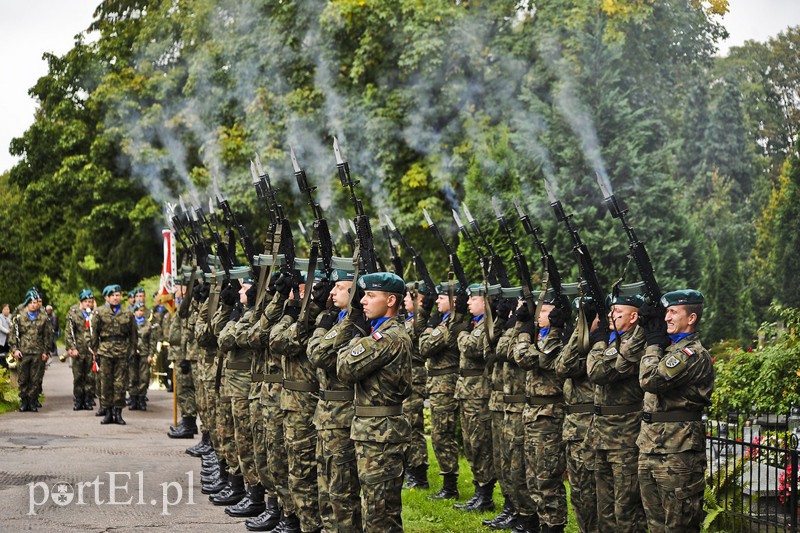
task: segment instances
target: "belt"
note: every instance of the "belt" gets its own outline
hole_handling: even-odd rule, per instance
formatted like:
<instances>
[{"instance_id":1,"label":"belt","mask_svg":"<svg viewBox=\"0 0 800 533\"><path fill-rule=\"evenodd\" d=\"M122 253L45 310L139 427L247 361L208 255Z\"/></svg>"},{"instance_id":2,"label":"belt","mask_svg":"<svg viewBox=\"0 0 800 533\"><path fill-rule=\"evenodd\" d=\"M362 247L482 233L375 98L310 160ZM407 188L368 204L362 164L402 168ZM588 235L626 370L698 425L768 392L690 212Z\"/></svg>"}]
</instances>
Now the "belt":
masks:
<instances>
[{"instance_id":1,"label":"belt","mask_svg":"<svg viewBox=\"0 0 800 533\"><path fill-rule=\"evenodd\" d=\"M677 422L700 421L702 420L702 411L674 410L676 411L660 412L642 412L642 419L645 423L666 422Z\"/></svg>"},{"instance_id":2,"label":"belt","mask_svg":"<svg viewBox=\"0 0 800 533\"><path fill-rule=\"evenodd\" d=\"M568 414L593 413L595 405L591 404L575 404L573 405L567 405L566 408Z\"/></svg>"},{"instance_id":3,"label":"belt","mask_svg":"<svg viewBox=\"0 0 800 533\"><path fill-rule=\"evenodd\" d=\"M320 400L331 401L350 401L354 400L354 391L340 391L319 389L319 394Z\"/></svg>"},{"instance_id":4,"label":"belt","mask_svg":"<svg viewBox=\"0 0 800 533\"><path fill-rule=\"evenodd\" d=\"M226 368L232 370L251 370L251 363L248 361L235 361L226 363Z\"/></svg>"},{"instance_id":5,"label":"belt","mask_svg":"<svg viewBox=\"0 0 800 533\"><path fill-rule=\"evenodd\" d=\"M355 406L355 416L366 417L374 417L395 416L402 415L402 404L398 405L378 406Z\"/></svg>"},{"instance_id":6,"label":"belt","mask_svg":"<svg viewBox=\"0 0 800 533\"><path fill-rule=\"evenodd\" d=\"M526 403L526 396L523 394L517 394L515 395L503 395L503 403Z\"/></svg>"},{"instance_id":7,"label":"belt","mask_svg":"<svg viewBox=\"0 0 800 533\"><path fill-rule=\"evenodd\" d=\"M118 335L110 335L108 336L101 337L101 341L117 341L121 342L126 341L130 338L128 336Z\"/></svg>"},{"instance_id":8,"label":"belt","mask_svg":"<svg viewBox=\"0 0 800 533\"><path fill-rule=\"evenodd\" d=\"M611 406L595 405L594 410L595 415L603 416L608 415L618 415L634 413L641 411L643 405L639 404L615 405Z\"/></svg>"},{"instance_id":9,"label":"belt","mask_svg":"<svg viewBox=\"0 0 800 533\"><path fill-rule=\"evenodd\" d=\"M446 367L448 368L434 369L428 369L428 376L438 376L451 374L458 373L459 369L457 366Z\"/></svg>"},{"instance_id":10,"label":"belt","mask_svg":"<svg viewBox=\"0 0 800 533\"><path fill-rule=\"evenodd\" d=\"M484 372L484 369L461 369L460 368L459 373L462 377L473 377L482 376Z\"/></svg>"},{"instance_id":11,"label":"belt","mask_svg":"<svg viewBox=\"0 0 800 533\"><path fill-rule=\"evenodd\" d=\"M539 406L544 405L549 405L563 402L563 396L530 396L526 398L526 403L529 405Z\"/></svg>"},{"instance_id":12,"label":"belt","mask_svg":"<svg viewBox=\"0 0 800 533\"><path fill-rule=\"evenodd\" d=\"M304 382L298 381L291 381L285 380L283 383L283 387L288 390L292 391L307 392L319 392L319 385L315 383Z\"/></svg>"},{"instance_id":13,"label":"belt","mask_svg":"<svg viewBox=\"0 0 800 533\"><path fill-rule=\"evenodd\" d=\"M503 387L502 383L492 383L492 391L497 392L501 392L503 391Z\"/></svg>"},{"instance_id":14,"label":"belt","mask_svg":"<svg viewBox=\"0 0 800 533\"><path fill-rule=\"evenodd\" d=\"M283 378L282 374L278 373L279 374L263 374L263 381L267 383L281 383L283 382Z\"/></svg>"},{"instance_id":15,"label":"belt","mask_svg":"<svg viewBox=\"0 0 800 533\"><path fill-rule=\"evenodd\" d=\"M226 397L222 396L219 401L222 403L231 403L232 399L231 397Z\"/></svg>"},{"instance_id":16,"label":"belt","mask_svg":"<svg viewBox=\"0 0 800 533\"><path fill-rule=\"evenodd\" d=\"M251 374L251 382L263 382L264 380L264 374L263 372L261 373L255 373Z\"/></svg>"}]
</instances>

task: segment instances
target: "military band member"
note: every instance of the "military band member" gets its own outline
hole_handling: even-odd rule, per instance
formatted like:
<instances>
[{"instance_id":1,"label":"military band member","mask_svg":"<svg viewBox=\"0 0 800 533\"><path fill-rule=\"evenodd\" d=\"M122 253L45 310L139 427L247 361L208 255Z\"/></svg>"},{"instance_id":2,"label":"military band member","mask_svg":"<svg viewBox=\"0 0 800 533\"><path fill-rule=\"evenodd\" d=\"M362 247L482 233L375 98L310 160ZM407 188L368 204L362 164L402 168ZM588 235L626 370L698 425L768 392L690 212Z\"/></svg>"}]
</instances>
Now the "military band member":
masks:
<instances>
[{"instance_id":1,"label":"military band member","mask_svg":"<svg viewBox=\"0 0 800 533\"><path fill-rule=\"evenodd\" d=\"M19 391L21 403L20 412L30 411L37 413L38 409L37 387L36 378L41 366L48 360L53 334L52 327L45 314L41 309L41 301L37 292L30 290L26 293L22 309L17 312L12 320L12 326L9 338L9 350L17 361Z\"/></svg>"},{"instance_id":2,"label":"military band member","mask_svg":"<svg viewBox=\"0 0 800 533\"><path fill-rule=\"evenodd\" d=\"M88 289L82 289L79 294L79 303L69 309L66 320L66 327L65 342L67 354L71 359L73 378L73 389L74 405L73 410L92 410L94 406L95 376L92 370L93 357L90 350L91 338L91 327L94 299L93 292Z\"/></svg>"}]
</instances>

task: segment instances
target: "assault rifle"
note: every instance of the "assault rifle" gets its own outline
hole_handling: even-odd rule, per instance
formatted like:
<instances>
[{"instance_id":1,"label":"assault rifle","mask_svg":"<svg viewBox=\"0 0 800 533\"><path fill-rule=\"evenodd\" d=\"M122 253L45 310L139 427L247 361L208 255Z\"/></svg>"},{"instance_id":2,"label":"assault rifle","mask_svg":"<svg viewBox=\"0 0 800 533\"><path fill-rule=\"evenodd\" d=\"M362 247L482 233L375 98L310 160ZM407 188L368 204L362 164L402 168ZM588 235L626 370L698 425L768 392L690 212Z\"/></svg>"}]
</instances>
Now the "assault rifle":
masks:
<instances>
[{"instance_id":1,"label":"assault rifle","mask_svg":"<svg viewBox=\"0 0 800 533\"><path fill-rule=\"evenodd\" d=\"M476 220L472 215L466 204L462 204L462 208L473 231L478 237L483 246L489 253L483 260L488 263L487 267L490 274L504 287L509 287L511 286L506 267L502 259L496 252L490 241L486 237Z\"/></svg>"},{"instance_id":2,"label":"assault rifle","mask_svg":"<svg viewBox=\"0 0 800 533\"><path fill-rule=\"evenodd\" d=\"M182 211L186 219L184 224L179 218L175 216L174 220L182 224L187 235L193 244L194 254L199 265L203 268L204 272L210 272L211 270L208 264L207 257L213 254L213 250L204 237L202 233L202 229L198 227L196 215L186 207L182 197L179 197L179 203Z\"/></svg>"},{"instance_id":3,"label":"assault rifle","mask_svg":"<svg viewBox=\"0 0 800 533\"><path fill-rule=\"evenodd\" d=\"M290 147L290 155L294 171L294 175L300 190L306 197L314 217L311 258L316 262L316 258L314 248L318 241L319 251L322 260L324 275L329 279L333 270L332 263L332 258L335 251L329 228L320 206L315 200L313 194L316 188L309 185L305 171L299 165L294 151ZM317 266L310 262L309 271L313 270ZM313 277L313 272L308 273Z\"/></svg>"},{"instance_id":4,"label":"assault rifle","mask_svg":"<svg viewBox=\"0 0 800 533\"><path fill-rule=\"evenodd\" d=\"M496 199L493 197L493 205L498 223L501 229L506 236L509 242L513 252L513 258L521 284L524 301L532 317L535 316L535 299L533 295L534 290L528 265L526 258L519 246L508 223L505 218Z\"/></svg>"},{"instance_id":5,"label":"assault rifle","mask_svg":"<svg viewBox=\"0 0 800 533\"><path fill-rule=\"evenodd\" d=\"M404 269L402 259L399 255L396 247L392 239L390 231L387 224L388 216L385 221L383 217L379 217L381 224L381 228L390 250L391 260L395 273L399 276L403 276Z\"/></svg>"},{"instance_id":6,"label":"assault rifle","mask_svg":"<svg viewBox=\"0 0 800 533\"><path fill-rule=\"evenodd\" d=\"M396 236L402 245L404 247L410 252L416 270L420 278L427 286L429 291L435 291L435 285L429 273L423 258L408 242L397 228L393 222L389 215L384 215L387 224L390 229Z\"/></svg>"},{"instance_id":7,"label":"assault rifle","mask_svg":"<svg viewBox=\"0 0 800 533\"><path fill-rule=\"evenodd\" d=\"M223 222L228 229L235 229L239 236L239 240L248 262L248 263L255 273L257 269L254 263L254 258L256 254L255 247L246 229L239 223L230 207L228 200L218 194L217 199L217 207L222 210L223 216ZM213 204L210 203L209 209L211 214L213 214Z\"/></svg>"},{"instance_id":8,"label":"assault rifle","mask_svg":"<svg viewBox=\"0 0 800 533\"><path fill-rule=\"evenodd\" d=\"M216 254L219 258L226 275L226 279L229 279L230 275L230 271L234 265L234 260L229 254L229 250L222 241L218 232L214 229L205 215L201 206L197 206L194 210L195 220L201 222L201 227L203 226L207 227L215 243L216 250Z\"/></svg>"},{"instance_id":9,"label":"assault rifle","mask_svg":"<svg viewBox=\"0 0 800 533\"><path fill-rule=\"evenodd\" d=\"M523 210L518 203L514 201L515 208L526 234L533 236L535 243L540 251L542 264L548 275L548 281L553 290L557 302L561 300L562 290L562 280L554 258L540 235L541 229L539 226L533 227L529 217Z\"/></svg>"},{"instance_id":10,"label":"assault rifle","mask_svg":"<svg viewBox=\"0 0 800 533\"><path fill-rule=\"evenodd\" d=\"M437 226L436 227L426 209L423 209L423 214L430 229L436 236L447 252L452 271L461 286L459 293L466 291L468 284L462 265L457 255L449 244L444 238Z\"/></svg>"}]
</instances>

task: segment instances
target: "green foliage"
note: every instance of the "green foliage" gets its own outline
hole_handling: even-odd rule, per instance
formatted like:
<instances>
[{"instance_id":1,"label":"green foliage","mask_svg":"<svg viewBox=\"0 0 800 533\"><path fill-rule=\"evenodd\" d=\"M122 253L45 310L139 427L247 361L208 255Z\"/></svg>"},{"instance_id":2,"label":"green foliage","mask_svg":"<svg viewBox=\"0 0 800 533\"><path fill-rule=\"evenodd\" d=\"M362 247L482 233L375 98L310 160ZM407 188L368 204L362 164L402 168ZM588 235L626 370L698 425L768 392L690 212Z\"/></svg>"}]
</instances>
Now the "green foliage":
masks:
<instances>
[{"instance_id":1,"label":"green foliage","mask_svg":"<svg viewBox=\"0 0 800 533\"><path fill-rule=\"evenodd\" d=\"M18 388L14 386L8 369L0 367L0 414L18 409L19 407L19 393Z\"/></svg>"},{"instance_id":2,"label":"green foliage","mask_svg":"<svg viewBox=\"0 0 800 533\"><path fill-rule=\"evenodd\" d=\"M742 500L742 487L738 482L744 471L744 466L749 463L749 458L720 463L725 466L716 470L707 476L703 501L706 514L702 526L702 531L706 532L725 531L735 531L741 528L741 517L724 511Z\"/></svg>"}]
</instances>

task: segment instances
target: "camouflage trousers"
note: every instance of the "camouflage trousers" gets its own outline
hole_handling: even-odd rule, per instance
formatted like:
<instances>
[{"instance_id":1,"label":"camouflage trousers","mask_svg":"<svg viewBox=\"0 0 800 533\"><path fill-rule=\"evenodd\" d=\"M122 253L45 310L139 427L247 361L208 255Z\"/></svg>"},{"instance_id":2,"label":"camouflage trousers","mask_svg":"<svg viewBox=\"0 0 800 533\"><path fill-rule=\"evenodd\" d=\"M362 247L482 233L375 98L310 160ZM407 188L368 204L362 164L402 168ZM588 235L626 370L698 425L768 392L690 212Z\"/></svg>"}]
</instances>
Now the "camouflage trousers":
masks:
<instances>
[{"instance_id":1,"label":"camouflage trousers","mask_svg":"<svg viewBox=\"0 0 800 533\"><path fill-rule=\"evenodd\" d=\"M553 526L565 524L567 520L566 490L563 479L566 468L565 443L562 439L563 417L539 416L534 422L525 424L526 471L528 486L537 508L537 513L542 524Z\"/></svg>"},{"instance_id":2,"label":"camouflage trousers","mask_svg":"<svg viewBox=\"0 0 800 533\"><path fill-rule=\"evenodd\" d=\"M403 460L406 454L407 443L388 443L361 441L355 441L358 476L361 486L361 505L363 529L365 533L403 533L403 528L401 515L402 509Z\"/></svg>"},{"instance_id":3,"label":"camouflage trousers","mask_svg":"<svg viewBox=\"0 0 800 533\"><path fill-rule=\"evenodd\" d=\"M128 362L126 357L112 358L101 356L100 373L102 384L101 406L108 408L124 408L127 382L127 373Z\"/></svg>"},{"instance_id":4,"label":"camouflage trousers","mask_svg":"<svg viewBox=\"0 0 800 533\"><path fill-rule=\"evenodd\" d=\"M289 466L284 431L284 417L285 413L280 407L280 400L282 388L281 383L265 383L262 388L261 401L263 408L264 429L267 452L267 465L271 483L278 497L280 504L287 515L294 514L295 508L289 486Z\"/></svg>"},{"instance_id":5,"label":"camouflage trousers","mask_svg":"<svg viewBox=\"0 0 800 533\"><path fill-rule=\"evenodd\" d=\"M71 359L71 364L73 376L73 393L74 397L79 398L86 396L95 397L95 376L92 370L92 364L93 360L91 354L79 354L79 355Z\"/></svg>"},{"instance_id":6,"label":"camouflage trousers","mask_svg":"<svg viewBox=\"0 0 800 533\"><path fill-rule=\"evenodd\" d=\"M36 379L41 367L43 367L44 363L41 358L41 354L23 354L19 361L17 366L19 393L21 398L27 398L36 399L38 396Z\"/></svg>"},{"instance_id":7,"label":"camouflage trousers","mask_svg":"<svg viewBox=\"0 0 800 533\"><path fill-rule=\"evenodd\" d=\"M184 372L181 368L176 368L176 383L172 385L177 386L177 399L182 415L186 417L196 416L197 412L194 381L192 375L195 369L196 362L192 360L189 372ZM179 362L173 362L175 366Z\"/></svg>"},{"instance_id":8,"label":"camouflage trousers","mask_svg":"<svg viewBox=\"0 0 800 533\"><path fill-rule=\"evenodd\" d=\"M234 438L236 450L239 460L240 470L248 486L253 486L259 483L258 475L255 466L252 429L248 396L251 382L251 375L249 371L227 369L227 380L228 390L231 395L231 402L234 430Z\"/></svg>"},{"instance_id":9,"label":"camouflage trousers","mask_svg":"<svg viewBox=\"0 0 800 533\"><path fill-rule=\"evenodd\" d=\"M638 469L640 490L649 529L653 533L661 533L677 531L685 532L700 531L703 518L703 500L705 485L704 473L706 464L705 452L687 451L670 454L651 454L641 453L639 457Z\"/></svg>"},{"instance_id":10,"label":"camouflage trousers","mask_svg":"<svg viewBox=\"0 0 800 533\"><path fill-rule=\"evenodd\" d=\"M598 525L600 531L618 531L622 533L635 533L647 531L646 520L642 504L638 478L638 461L639 455L638 448L626 448L615 450L596 450L595 473L595 480L597 497Z\"/></svg>"},{"instance_id":11,"label":"camouflage trousers","mask_svg":"<svg viewBox=\"0 0 800 533\"><path fill-rule=\"evenodd\" d=\"M597 497L595 485L595 448L583 440L566 442L566 457L570 488L570 497L579 530L583 533L595 533L602 531L598 527ZM605 531L618 531L613 529Z\"/></svg>"},{"instance_id":12,"label":"camouflage trousers","mask_svg":"<svg viewBox=\"0 0 800 533\"><path fill-rule=\"evenodd\" d=\"M510 498L518 513L525 516L532 516L537 514L537 508L528 489L527 482L525 458L525 426L522 412L505 411L503 429L503 446L500 448L505 471L504 476L508 493L504 494Z\"/></svg>"},{"instance_id":13,"label":"camouflage trousers","mask_svg":"<svg viewBox=\"0 0 800 533\"><path fill-rule=\"evenodd\" d=\"M253 447L255 467L259 482L265 489L268 494L275 495L275 488L270 476L268 466L268 452L266 443L265 424L263 413L264 408L260 398L262 382L253 382L251 386L249 402L251 429L253 441Z\"/></svg>"},{"instance_id":14,"label":"camouflage trousers","mask_svg":"<svg viewBox=\"0 0 800 533\"><path fill-rule=\"evenodd\" d=\"M354 442L350 437L350 427L345 428L318 430L317 449L318 488L320 512L325 531L334 532L361 532L362 524L360 501L360 492Z\"/></svg>"},{"instance_id":15,"label":"camouflage trousers","mask_svg":"<svg viewBox=\"0 0 800 533\"><path fill-rule=\"evenodd\" d=\"M35 374L33 374L35 381L35 391L32 397L38 398L42 391L43 381L44 376L46 368L46 362L42 362L38 366ZM39 357L40 362L42 357Z\"/></svg>"},{"instance_id":16,"label":"camouflage trousers","mask_svg":"<svg viewBox=\"0 0 800 533\"><path fill-rule=\"evenodd\" d=\"M316 458L317 436L316 429L312 423L313 407L309 410L299 411L285 411L284 420L284 433L288 464L288 475L289 489L294 503L295 513L299 516L302 532L315 531L321 527L321 522L319 508L319 495L317 479L317 463Z\"/></svg>"},{"instance_id":17,"label":"camouflage trousers","mask_svg":"<svg viewBox=\"0 0 800 533\"><path fill-rule=\"evenodd\" d=\"M488 407L488 397L479 399L464 399L460 400L461 425L465 455L473 473L474 480L478 485L483 486L492 483L495 479L493 464L492 443L492 415Z\"/></svg>"},{"instance_id":18,"label":"camouflage trousers","mask_svg":"<svg viewBox=\"0 0 800 533\"><path fill-rule=\"evenodd\" d=\"M211 426L210 422L205 387L206 389L205 374L207 371L207 365L202 361L197 361L193 362L192 375L195 394L195 400L197 415L202 425L201 432L208 432Z\"/></svg>"},{"instance_id":19,"label":"camouflage trousers","mask_svg":"<svg viewBox=\"0 0 800 533\"><path fill-rule=\"evenodd\" d=\"M440 474L458 474L458 445L456 439L458 408L458 401L449 393L442 394L432 393L429 398L431 409L431 437L433 450L440 467Z\"/></svg>"},{"instance_id":20,"label":"camouflage trousers","mask_svg":"<svg viewBox=\"0 0 800 533\"><path fill-rule=\"evenodd\" d=\"M411 442L408 448L409 452L405 462L408 467L417 467L423 465L428 465L428 454L427 445L424 433L424 406L425 384L424 377L425 367L412 369L415 373L421 370L423 374L422 383L412 380L412 388L411 395L403 401L403 412L409 421L412 431Z\"/></svg>"},{"instance_id":21,"label":"camouflage trousers","mask_svg":"<svg viewBox=\"0 0 800 533\"><path fill-rule=\"evenodd\" d=\"M208 426L211 442L219 461L224 457L221 452L222 445L219 433L218 420L219 395L215 391L216 369L216 362L204 362L202 375L203 387L202 392L204 396L205 409L207 413ZM208 361L212 361L209 357Z\"/></svg>"},{"instance_id":22,"label":"camouflage trousers","mask_svg":"<svg viewBox=\"0 0 800 533\"><path fill-rule=\"evenodd\" d=\"M238 455L236 448L234 436L234 425L232 407L232 400L228 388L227 377L228 379L227 370L223 369L219 400L217 411L217 423L220 445L218 451L225 459L227 463L227 469L230 474L237 475L241 474Z\"/></svg>"},{"instance_id":23,"label":"camouflage trousers","mask_svg":"<svg viewBox=\"0 0 800 533\"><path fill-rule=\"evenodd\" d=\"M147 361L147 356L133 356L129 362L129 378L128 389L131 396L144 396L149 386L150 374L150 365Z\"/></svg>"},{"instance_id":24,"label":"camouflage trousers","mask_svg":"<svg viewBox=\"0 0 800 533\"><path fill-rule=\"evenodd\" d=\"M509 491L506 479L507 473L507 465L504 461L508 454L503 453L503 449L510 444L504 441L504 423L505 413L502 411L491 411L492 454L492 467L504 497L508 497Z\"/></svg>"}]
</instances>

